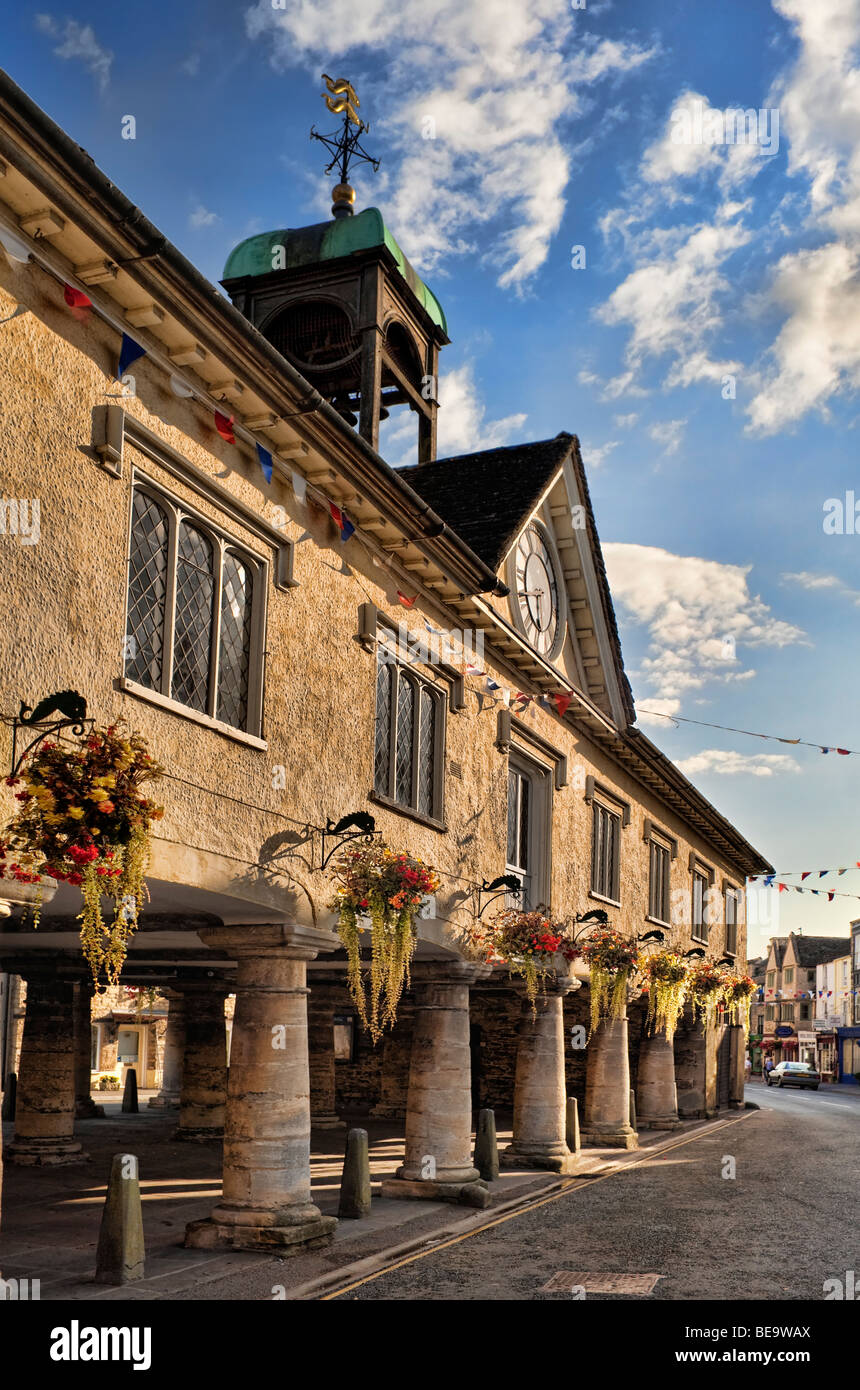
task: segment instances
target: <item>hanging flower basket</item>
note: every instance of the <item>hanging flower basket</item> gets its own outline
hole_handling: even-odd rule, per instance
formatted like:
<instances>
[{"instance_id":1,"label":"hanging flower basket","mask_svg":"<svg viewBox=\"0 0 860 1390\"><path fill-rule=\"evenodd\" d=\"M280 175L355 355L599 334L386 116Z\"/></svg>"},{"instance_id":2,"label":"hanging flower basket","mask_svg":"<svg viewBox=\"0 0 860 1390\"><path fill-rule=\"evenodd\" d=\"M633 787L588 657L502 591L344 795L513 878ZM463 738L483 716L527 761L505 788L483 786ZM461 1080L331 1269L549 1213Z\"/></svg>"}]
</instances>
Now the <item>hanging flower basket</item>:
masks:
<instances>
[{"instance_id":1,"label":"hanging flower basket","mask_svg":"<svg viewBox=\"0 0 860 1390\"><path fill-rule=\"evenodd\" d=\"M164 770L152 757L143 737L133 733L124 738L115 725L92 730L84 742L68 745L45 739L31 751L19 776L6 779L21 807L0 835L0 855L4 856L0 874L20 884L38 885L32 913L37 926L42 899L40 886L60 880L81 888L83 906L80 915L82 949L97 988L102 970L111 985L117 984L145 894L145 875L150 858L150 825L163 815L163 808L146 798L141 791L142 784L162 777ZM106 925L100 905L103 895L113 899L113 919Z\"/></svg>"},{"instance_id":2,"label":"hanging flower basket","mask_svg":"<svg viewBox=\"0 0 860 1390\"><path fill-rule=\"evenodd\" d=\"M734 1025L739 1023L743 1026L745 1033L749 1033L750 1025L750 1011L752 998L757 992L759 987L753 979L747 975L730 974L726 985L725 1002L730 1021Z\"/></svg>"},{"instance_id":3,"label":"hanging flower basket","mask_svg":"<svg viewBox=\"0 0 860 1390\"><path fill-rule=\"evenodd\" d=\"M661 950L656 952L639 955L638 966L644 989L648 995L648 1020L653 1032L665 1032L668 1042L672 1043L679 1018L683 1010L689 985L689 967L678 953L668 950Z\"/></svg>"},{"instance_id":4,"label":"hanging flower basket","mask_svg":"<svg viewBox=\"0 0 860 1390\"><path fill-rule=\"evenodd\" d=\"M348 954L348 985L360 1019L376 1044L386 1027L394 1024L402 991L410 985L410 966L417 940L415 922L421 903L441 886L435 870L407 852L396 852L380 841L370 845L344 849L335 860L332 871L339 884L333 906L338 914L337 933ZM369 978L366 984L362 970L360 936L362 918L369 919L371 952Z\"/></svg>"},{"instance_id":5,"label":"hanging flower basket","mask_svg":"<svg viewBox=\"0 0 860 1390\"><path fill-rule=\"evenodd\" d=\"M626 1006L628 982L639 958L638 945L611 928L602 928L595 931L578 946L573 948L573 954L580 956L590 967L591 1030L595 1031L601 1021L623 1018Z\"/></svg>"},{"instance_id":6,"label":"hanging flower basket","mask_svg":"<svg viewBox=\"0 0 860 1390\"><path fill-rule=\"evenodd\" d=\"M504 963L512 973L524 979L526 994L534 1015L538 994L553 971L550 959L558 952L563 952L569 960L573 955L564 926L553 921L538 910L527 912L512 907L497 911L488 923L475 922L467 931L467 938L482 954L487 963Z\"/></svg>"},{"instance_id":7,"label":"hanging flower basket","mask_svg":"<svg viewBox=\"0 0 860 1390\"><path fill-rule=\"evenodd\" d=\"M727 974L712 961L704 960L693 963L690 970L689 997L692 1003L694 1014L704 1021L706 1028L714 1027L718 1012L725 1001L728 981Z\"/></svg>"}]
</instances>

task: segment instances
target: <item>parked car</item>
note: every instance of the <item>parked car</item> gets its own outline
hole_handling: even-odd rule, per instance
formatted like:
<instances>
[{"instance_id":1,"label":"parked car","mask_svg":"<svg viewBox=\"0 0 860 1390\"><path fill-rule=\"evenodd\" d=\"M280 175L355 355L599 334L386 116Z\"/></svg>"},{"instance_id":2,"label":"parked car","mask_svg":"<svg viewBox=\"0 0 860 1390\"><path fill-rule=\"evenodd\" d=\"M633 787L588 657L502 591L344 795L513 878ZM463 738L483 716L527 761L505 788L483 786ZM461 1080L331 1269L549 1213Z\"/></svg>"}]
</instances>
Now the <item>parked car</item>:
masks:
<instances>
[{"instance_id":1,"label":"parked car","mask_svg":"<svg viewBox=\"0 0 860 1390\"><path fill-rule=\"evenodd\" d=\"M785 1085L794 1085L818 1090L820 1075L813 1065L809 1063L791 1062L781 1062L766 1075L766 1086L776 1085L778 1087Z\"/></svg>"}]
</instances>

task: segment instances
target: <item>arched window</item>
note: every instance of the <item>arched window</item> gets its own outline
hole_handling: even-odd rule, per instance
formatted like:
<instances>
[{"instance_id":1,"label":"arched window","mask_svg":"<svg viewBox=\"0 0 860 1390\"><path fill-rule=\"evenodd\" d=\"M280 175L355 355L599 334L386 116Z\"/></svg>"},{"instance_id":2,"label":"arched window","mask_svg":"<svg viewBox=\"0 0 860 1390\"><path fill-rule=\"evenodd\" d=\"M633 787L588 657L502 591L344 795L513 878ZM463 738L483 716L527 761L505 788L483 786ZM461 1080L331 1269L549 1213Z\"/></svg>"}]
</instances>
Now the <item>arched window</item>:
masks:
<instances>
[{"instance_id":1,"label":"arched window","mask_svg":"<svg viewBox=\"0 0 860 1390\"><path fill-rule=\"evenodd\" d=\"M261 684L261 639L255 634L261 623L254 621L263 590L258 581L259 565L239 551L218 531L186 513L183 507L147 486L135 488L132 505L125 666L126 680L219 722L250 733L259 733Z\"/></svg>"}]
</instances>

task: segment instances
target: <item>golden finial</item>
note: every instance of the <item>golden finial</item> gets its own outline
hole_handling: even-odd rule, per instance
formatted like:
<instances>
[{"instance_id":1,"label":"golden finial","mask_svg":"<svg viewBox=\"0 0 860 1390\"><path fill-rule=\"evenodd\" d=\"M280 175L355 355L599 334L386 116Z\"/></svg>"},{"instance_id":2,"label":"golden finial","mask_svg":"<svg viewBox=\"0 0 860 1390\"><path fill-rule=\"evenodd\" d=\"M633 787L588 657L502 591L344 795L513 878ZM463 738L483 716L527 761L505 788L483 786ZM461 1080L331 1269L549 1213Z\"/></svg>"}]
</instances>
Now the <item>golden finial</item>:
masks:
<instances>
[{"instance_id":1,"label":"golden finial","mask_svg":"<svg viewBox=\"0 0 860 1390\"><path fill-rule=\"evenodd\" d=\"M330 95L322 93L328 110L334 114L343 115L343 126L341 131L331 136L320 135L313 126L310 135L324 144L334 156L324 172L328 173L339 164L339 181L333 191L332 213L337 218L352 215L355 192L348 182L350 165L356 162L368 162L377 171L380 163L367 153L359 143L359 136L369 130L369 125L361 120L358 114L360 103L354 88L346 78L333 79L326 74L321 74Z\"/></svg>"}]
</instances>

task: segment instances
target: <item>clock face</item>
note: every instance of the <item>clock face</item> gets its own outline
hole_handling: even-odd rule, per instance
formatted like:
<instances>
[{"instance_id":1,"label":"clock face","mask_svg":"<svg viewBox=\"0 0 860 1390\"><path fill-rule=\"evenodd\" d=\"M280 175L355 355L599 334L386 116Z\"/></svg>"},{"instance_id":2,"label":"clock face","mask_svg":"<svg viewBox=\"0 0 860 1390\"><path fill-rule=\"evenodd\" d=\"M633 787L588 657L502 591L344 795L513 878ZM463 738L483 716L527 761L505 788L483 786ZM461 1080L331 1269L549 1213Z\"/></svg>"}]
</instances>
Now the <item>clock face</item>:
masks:
<instances>
[{"instance_id":1,"label":"clock face","mask_svg":"<svg viewBox=\"0 0 860 1390\"><path fill-rule=\"evenodd\" d=\"M517 544L515 555L515 578L516 600L524 632L531 645L544 657L555 648L560 626L558 587L555 568L548 545L540 528L533 524L524 531Z\"/></svg>"}]
</instances>

